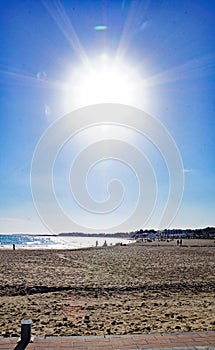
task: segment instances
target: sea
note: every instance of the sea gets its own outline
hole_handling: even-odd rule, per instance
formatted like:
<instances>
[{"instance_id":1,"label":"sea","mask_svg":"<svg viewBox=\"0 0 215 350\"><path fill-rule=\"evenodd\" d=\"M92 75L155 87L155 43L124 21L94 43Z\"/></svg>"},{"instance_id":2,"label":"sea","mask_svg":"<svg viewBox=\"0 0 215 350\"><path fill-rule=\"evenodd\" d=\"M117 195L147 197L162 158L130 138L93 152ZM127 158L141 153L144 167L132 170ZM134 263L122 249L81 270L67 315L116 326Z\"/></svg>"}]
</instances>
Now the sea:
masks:
<instances>
[{"instance_id":1,"label":"sea","mask_svg":"<svg viewBox=\"0 0 215 350\"><path fill-rule=\"evenodd\" d=\"M105 244L105 240L108 246L115 245L120 243L124 244L128 244L132 242L130 240L112 237L98 237L92 236L94 237L64 236L56 236L24 234L0 234L0 249L13 249L14 244L16 249L78 249L90 247L95 247L97 243L99 248Z\"/></svg>"}]
</instances>

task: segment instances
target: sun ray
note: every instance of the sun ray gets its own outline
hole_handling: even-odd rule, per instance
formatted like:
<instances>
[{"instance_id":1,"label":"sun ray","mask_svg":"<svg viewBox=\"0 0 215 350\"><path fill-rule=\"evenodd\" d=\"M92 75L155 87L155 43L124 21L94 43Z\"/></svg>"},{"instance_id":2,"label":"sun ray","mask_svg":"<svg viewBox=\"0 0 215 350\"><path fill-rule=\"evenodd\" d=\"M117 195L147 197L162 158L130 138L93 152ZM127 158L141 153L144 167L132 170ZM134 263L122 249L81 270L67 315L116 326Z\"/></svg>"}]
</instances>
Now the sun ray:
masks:
<instances>
[{"instance_id":1,"label":"sun ray","mask_svg":"<svg viewBox=\"0 0 215 350\"><path fill-rule=\"evenodd\" d=\"M138 26L142 25L144 17L146 10L149 5L149 1L143 2L145 3L141 2L131 1L126 20L125 21L123 29L118 47L117 52L117 56L122 57L124 56L127 49L134 34L137 30Z\"/></svg>"},{"instance_id":2,"label":"sun ray","mask_svg":"<svg viewBox=\"0 0 215 350\"><path fill-rule=\"evenodd\" d=\"M63 6L60 2L54 2L51 3L45 0L42 1L42 2L47 11L56 23L59 28L77 55L85 65L89 64L89 60L87 55L83 47L73 26Z\"/></svg>"},{"instance_id":3,"label":"sun ray","mask_svg":"<svg viewBox=\"0 0 215 350\"><path fill-rule=\"evenodd\" d=\"M196 77L205 76L209 75L214 74L215 70L215 54L208 54L210 55L195 58L186 62L183 64L158 73L144 80L146 87L161 85L181 80L192 79Z\"/></svg>"},{"instance_id":4,"label":"sun ray","mask_svg":"<svg viewBox=\"0 0 215 350\"><path fill-rule=\"evenodd\" d=\"M17 70L13 70L8 68L9 67L1 66L0 69L0 75L4 76L5 75L11 78L11 80L7 82L12 83L10 82L13 81L12 85L22 85L33 86L38 85L48 88L59 89L64 87L64 83L58 80L52 80L47 77L47 75L43 77L39 77L40 72L34 75L32 74L27 74Z\"/></svg>"}]
</instances>

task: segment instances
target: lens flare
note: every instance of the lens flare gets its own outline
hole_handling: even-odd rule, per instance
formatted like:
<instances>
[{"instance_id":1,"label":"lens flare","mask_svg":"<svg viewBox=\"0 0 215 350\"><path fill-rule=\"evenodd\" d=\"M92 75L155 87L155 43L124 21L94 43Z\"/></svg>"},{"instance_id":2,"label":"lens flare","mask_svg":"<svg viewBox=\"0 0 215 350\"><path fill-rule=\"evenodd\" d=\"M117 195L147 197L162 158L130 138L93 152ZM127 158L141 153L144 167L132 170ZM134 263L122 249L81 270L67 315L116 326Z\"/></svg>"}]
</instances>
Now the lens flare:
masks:
<instances>
[{"instance_id":1,"label":"lens flare","mask_svg":"<svg viewBox=\"0 0 215 350\"><path fill-rule=\"evenodd\" d=\"M99 31L103 31L109 28L105 25L96 25L95 27L94 25L94 30Z\"/></svg>"}]
</instances>

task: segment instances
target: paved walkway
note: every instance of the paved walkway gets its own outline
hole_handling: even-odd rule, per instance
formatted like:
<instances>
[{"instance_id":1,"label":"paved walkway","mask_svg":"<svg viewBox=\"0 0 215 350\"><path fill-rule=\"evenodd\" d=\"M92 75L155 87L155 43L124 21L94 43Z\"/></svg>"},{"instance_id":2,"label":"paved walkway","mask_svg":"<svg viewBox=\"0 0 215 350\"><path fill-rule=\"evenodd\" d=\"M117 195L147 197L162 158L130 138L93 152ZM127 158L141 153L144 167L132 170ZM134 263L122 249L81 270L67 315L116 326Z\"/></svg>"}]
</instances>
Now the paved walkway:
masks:
<instances>
[{"instance_id":1,"label":"paved walkway","mask_svg":"<svg viewBox=\"0 0 215 350\"><path fill-rule=\"evenodd\" d=\"M33 343L28 344L26 350L67 350L71 349L78 350L122 350L165 349L185 349L192 350L215 349L215 332L199 332L193 333L164 334L142 335L110 336L105 337L61 337L35 338ZM0 350L14 350L17 344L17 338L0 338Z\"/></svg>"}]
</instances>

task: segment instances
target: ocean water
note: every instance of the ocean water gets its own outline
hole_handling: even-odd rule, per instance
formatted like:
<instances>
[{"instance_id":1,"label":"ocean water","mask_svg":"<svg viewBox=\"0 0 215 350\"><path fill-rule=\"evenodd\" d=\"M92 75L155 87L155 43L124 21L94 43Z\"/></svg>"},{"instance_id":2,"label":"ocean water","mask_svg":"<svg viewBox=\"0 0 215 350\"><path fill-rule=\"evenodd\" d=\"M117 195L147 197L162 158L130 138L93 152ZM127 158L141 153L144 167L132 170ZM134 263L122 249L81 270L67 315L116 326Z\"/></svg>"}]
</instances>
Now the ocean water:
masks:
<instances>
[{"instance_id":1,"label":"ocean water","mask_svg":"<svg viewBox=\"0 0 215 350\"><path fill-rule=\"evenodd\" d=\"M65 237L57 236L44 236L40 235L36 236L29 234L0 234L0 249L5 249L3 248L12 249L14 243L17 249L76 249L96 246L96 241L98 241L98 246L103 246L105 239L108 245L114 245L121 242L124 244L130 243L131 241L119 238L115 238L91 237L75 237L63 236Z\"/></svg>"}]
</instances>

